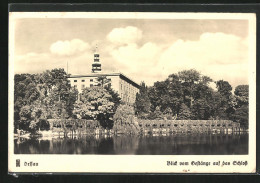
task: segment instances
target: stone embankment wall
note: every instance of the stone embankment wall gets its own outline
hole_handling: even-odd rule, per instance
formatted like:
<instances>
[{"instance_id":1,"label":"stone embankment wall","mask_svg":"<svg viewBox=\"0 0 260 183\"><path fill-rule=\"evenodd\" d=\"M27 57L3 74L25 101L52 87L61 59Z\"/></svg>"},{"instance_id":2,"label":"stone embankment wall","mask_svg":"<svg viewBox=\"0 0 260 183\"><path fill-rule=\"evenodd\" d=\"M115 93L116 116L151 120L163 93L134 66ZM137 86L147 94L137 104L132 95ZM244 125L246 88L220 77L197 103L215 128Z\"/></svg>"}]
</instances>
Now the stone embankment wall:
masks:
<instances>
[{"instance_id":1,"label":"stone embankment wall","mask_svg":"<svg viewBox=\"0 0 260 183\"><path fill-rule=\"evenodd\" d=\"M49 119L48 121L50 125L50 130L55 133L62 133L66 136L68 134L87 134L108 133L132 133L133 129L135 129L134 134L136 131L146 133L164 133L187 132L216 132L214 131L223 132L236 132L241 130L240 124L229 120L146 120L138 119L135 117L125 122L115 122L113 130L106 130L101 128L98 121L94 120L78 119Z\"/></svg>"},{"instance_id":2,"label":"stone embankment wall","mask_svg":"<svg viewBox=\"0 0 260 183\"><path fill-rule=\"evenodd\" d=\"M100 129L99 122L95 120L77 119L48 119L48 121L50 125L50 129L52 132L60 135L60 133L64 134L64 136L67 136L69 134L90 134L99 133Z\"/></svg>"},{"instance_id":3,"label":"stone embankment wall","mask_svg":"<svg viewBox=\"0 0 260 183\"><path fill-rule=\"evenodd\" d=\"M159 131L166 132L203 132L218 131L222 132L231 131L240 131L240 124L229 120L139 120L139 125L141 129L145 132L155 132Z\"/></svg>"}]
</instances>

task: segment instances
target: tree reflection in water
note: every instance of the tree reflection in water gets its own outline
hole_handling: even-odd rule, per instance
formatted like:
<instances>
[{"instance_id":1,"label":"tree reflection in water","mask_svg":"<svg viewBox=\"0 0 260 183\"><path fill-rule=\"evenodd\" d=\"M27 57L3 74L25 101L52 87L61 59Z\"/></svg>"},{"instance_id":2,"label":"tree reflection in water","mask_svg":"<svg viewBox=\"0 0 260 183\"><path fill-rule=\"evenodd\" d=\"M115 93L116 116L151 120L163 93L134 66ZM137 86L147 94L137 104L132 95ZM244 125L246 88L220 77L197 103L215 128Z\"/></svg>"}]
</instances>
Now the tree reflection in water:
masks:
<instances>
[{"instance_id":1,"label":"tree reflection in water","mask_svg":"<svg viewBox=\"0 0 260 183\"><path fill-rule=\"evenodd\" d=\"M34 138L28 139L20 138L14 140L14 150L15 154L126 154L149 155L208 155L248 154L248 133L238 134L200 134L191 133L189 134L149 135L116 135L110 136L106 135L88 136L83 136L63 138Z\"/></svg>"}]
</instances>

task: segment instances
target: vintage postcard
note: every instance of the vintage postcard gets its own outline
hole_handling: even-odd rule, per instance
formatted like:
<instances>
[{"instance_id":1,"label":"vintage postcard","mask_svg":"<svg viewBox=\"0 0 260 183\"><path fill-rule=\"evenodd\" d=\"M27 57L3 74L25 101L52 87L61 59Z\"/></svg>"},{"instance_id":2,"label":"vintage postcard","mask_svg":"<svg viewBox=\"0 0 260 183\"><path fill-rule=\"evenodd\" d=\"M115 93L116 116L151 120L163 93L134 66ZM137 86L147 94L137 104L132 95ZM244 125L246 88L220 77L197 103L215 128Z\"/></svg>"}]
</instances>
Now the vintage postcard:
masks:
<instances>
[{"instance_id":1,"label":"vintage postcard","mask_svg":"<svg viewBox=\"0 0 260 183\"><path fill-rule=\"evenodd\" d=\"M176 13L100 12L9 12L9 155L9 173L16 173L173 173L255 173L256 169L256 16L252 13Z\"/></svg>"}]
</instances>

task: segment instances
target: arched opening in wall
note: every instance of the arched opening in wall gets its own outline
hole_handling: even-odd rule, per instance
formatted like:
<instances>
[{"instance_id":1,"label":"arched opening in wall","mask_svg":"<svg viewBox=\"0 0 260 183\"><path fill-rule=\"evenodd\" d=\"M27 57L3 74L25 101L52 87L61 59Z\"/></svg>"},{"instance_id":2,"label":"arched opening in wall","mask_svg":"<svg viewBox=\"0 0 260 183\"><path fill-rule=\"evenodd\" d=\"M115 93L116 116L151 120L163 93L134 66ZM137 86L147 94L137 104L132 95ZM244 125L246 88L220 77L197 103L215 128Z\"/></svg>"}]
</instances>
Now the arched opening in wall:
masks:
<instances>
[{"instance_id":1,"label":"arched opening in wall","mask_svg":"<svg viewBox=\"0 0 260 183\"><path fill-rule=\"evenodd\" d=\"M40 119L39 122L39 126L40 130L50 130L50 126L49 122L45 119Z\"/></svg>"},{"instance_id":2,"label":"arched opening in wall","mask_svg":"<svg viewBox=\"0 0 260 183\"><path fill-rule=\"evenodd\" d=\"M83 128L83 125L77 125L77 128Z\"/></svg>"},{"instance_id":3,"label":"arched opening in wall","mask_svg":"<svg viewBox=\"0 0 260 183\"><path fill-rule=\"evenodd\" d=\"M72 128L72 126L73 125L69 124L64 127L68 128Z\"/></svg>"}]
</instances>

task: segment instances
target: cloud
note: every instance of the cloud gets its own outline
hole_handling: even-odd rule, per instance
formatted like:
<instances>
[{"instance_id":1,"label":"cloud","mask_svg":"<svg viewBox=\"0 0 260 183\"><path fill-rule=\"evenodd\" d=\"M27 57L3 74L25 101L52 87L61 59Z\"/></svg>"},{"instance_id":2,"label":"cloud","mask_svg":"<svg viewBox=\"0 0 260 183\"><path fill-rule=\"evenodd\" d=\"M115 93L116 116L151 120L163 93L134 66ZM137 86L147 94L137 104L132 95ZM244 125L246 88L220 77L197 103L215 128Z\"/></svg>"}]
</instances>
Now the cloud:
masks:
<instances>
[{"instance_id":1,"label":"cloud","mask_svg":"<svg viewBox=\"0 0 260 183\"><path fill-rule=\"evenodd\" d=\"M80 53L89 49L90 49L90 45L87 43L79 39L73 39L69 41L68 40L62 41L58 41L54 43L50 46L50 49L51 53L56 54L60 56L69 56L74 55L78 53Z\"/></svg>"},{"instance_id":2,"label":"cloud","mask_svg":"<svg viewBox=\"0 0 260 183\"><path fill-rule=\"evenodd\" d=\"M67 71L67 61L68 63L69 69L69 73L74 74L85 74L90 72L91 70L91 66L93 55L92 53L86 52L83 53L79 55L74 55L68 58L66 57L62 57L56 56L50 53L39 53L31 52L33 53L29 53L22 55L18 55L14 57L14 69L15 73L38 73L42 72L46 70L50 70L56 68L63 68Z\"/></svg>"},{"instance_id":3,"label":"cloud","mask_svg":"<svg viewBox=\"0 0 260 183\"><path fill-rule=\"evenodd\" d=\"M126 73L127 72L139 71L142 72L142 69L149 68L153 67L156 61L156 59L155 59L160 52L160 46L159 48L156 44L149 42L147 43L140 47L139 48L137 44L132 43L125 46L122 46L118 48L111 51L111 55L114 60L121 64L125 66Z\"/></svg>"},{"instance_id":4,"label":"cloud","mask_svg":"<svg viewBox=\"0 0 260 183\"><path fill-rule=\"evenodd\" d=\"M222 79L227 81L234 87L240 84L248 84L248 39L243 39L237 36L231 34L217 33L202 33L198 41L185 41L181 39L165 45L159 44L155 42L147 42L141 45L137 43L138 39L136 38L129 41L121 40L120 45L115 46L114 43L108 42L102 50L101 57L102 69L106 72L120 71L136 81L137 82L145 81L149 85L153 85L154 82L164 80L171 74L188 69L196 69L202 74L210 77L214 80L218 80ZM93 54L90 50L88 44L78 39L68 41L58 41L51 45L50 53L37 53L33 52L22 55L15 55L15 73L34 73L41 72L47 69L60 68L66 69L67 61L69 61L69 72L72 74L86 74L91 72L91 64L93 61ZM69 55L71 57L65 57Z\"/></svg>"},{"instance_id":5,"label":"cloud","mask_svg":"<svg viewBox=\"0 0 260 183\"><path fill-rule=\"evenodd\" d=\"M210 76L214 80L224 79L230 82L234 86L241 84L247 84L248 46L248 41L232 34L226 34L218 32L219 33L203 33L198 41L185 41L180 39L168 45L158 45L155 43L149 42L139 47L137 44L133 43L113 48L110 53L113 59L113 60L126 66L123 72L130 74L132 78L136 78L139 83L142 79L149 85L158 80L162 80L166 79L168 75L187 69L195 69L199 71L204 75Z\"/></svg>"},{"instance_id":6,"label":"cloud","mask_svg":"<svg viewBox=\"0 0 260 183\"><path fill-rule=\"evenodd\" d=\"M52 69L56 67L60 68L61 66L59 60L53 59L50 54L46 53L42 53L30 52L29 53L22 55L15 55L14 60L14 69L15 73L36 73L41 72L48 69ZM65 62L64 65L66 64Z\"/></svg>"},{"instance_id":7,"label":"cloud","mask_svg":"<svg viewBox=\"0 0 260 183\"><path fill-rule=\"evenodd\" d=\"M161 56L158 63L158 70L163 70L165 74L169 74L175 72L177 72L181 70L194 68L200 71L204 74L209 76L216 80L220 79L224 79L230 81L235 79L233 78L247 78L247 67L243 67L248 64L248 48L247 41L241 38L234 35L227 34L221 33L203 33L198 41L187 41L179 40L175 42L164 51Z\"/></svg>"},{"instance_id":8,"label":"cloud","mask_svg":"<svg viewBox=\"0 0 260 183\"><path fill-rule=\"evenodd\" d=\"M135 43L142 38L142 31L136 27L130 26L128 26L124 28L115 28L107 35L107 39L113 43L118 45L127 44Z\"/></svg>"}]
</instances>

